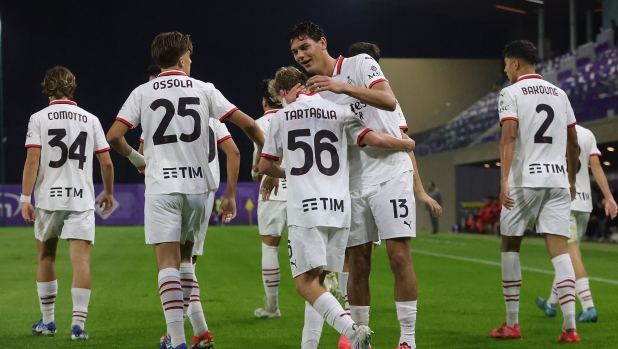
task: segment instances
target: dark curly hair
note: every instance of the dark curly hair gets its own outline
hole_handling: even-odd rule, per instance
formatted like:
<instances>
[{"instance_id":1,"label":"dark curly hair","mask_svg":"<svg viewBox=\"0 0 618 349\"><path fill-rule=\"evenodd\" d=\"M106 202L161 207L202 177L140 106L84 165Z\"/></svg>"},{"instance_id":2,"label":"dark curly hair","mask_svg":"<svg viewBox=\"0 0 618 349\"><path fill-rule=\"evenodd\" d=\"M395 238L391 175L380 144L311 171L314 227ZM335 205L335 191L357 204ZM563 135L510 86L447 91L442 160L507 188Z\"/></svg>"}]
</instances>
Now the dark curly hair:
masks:
<instances>
[{"instance_id":1,"label":"dark curly hair","mask_svg":"<svg viewBox=\"0 0 618 349\"><path fill-rule=\"evenodd\" d=\"M349 47L348 52L348 56L351 57L364 53L370 56L377 62L379 62L380 56L380 51L379 47L375 44L366 42L357 42Z\"/></svg>"},{"instance_id":2,"label":"dark curly hair","mask_svg":"<svg viewBox=\"0 0 618 349\"><path fill-rule=\"evenodd\" d=\"M295 39L304 40L309 38L317 42L324 36L324 32L322 28L318 25L312 22L306 21L308 22L303 22L297 25L291 30L288 32L287 37L288 42L290 46Z\"/></svg>"},{"instance_id":3,"label":"dark curly hair","mask_svg":"<svg viewBox=\"0 0 618 349\"><path fill-rule=\"evenodd\" d=\"M503 51L503 58L519 59L524 61L530 64L534 64L538 63L538 53L537 49L532 42L525 40L516 40L506 45Z\"/></svg>"}]
</instances>

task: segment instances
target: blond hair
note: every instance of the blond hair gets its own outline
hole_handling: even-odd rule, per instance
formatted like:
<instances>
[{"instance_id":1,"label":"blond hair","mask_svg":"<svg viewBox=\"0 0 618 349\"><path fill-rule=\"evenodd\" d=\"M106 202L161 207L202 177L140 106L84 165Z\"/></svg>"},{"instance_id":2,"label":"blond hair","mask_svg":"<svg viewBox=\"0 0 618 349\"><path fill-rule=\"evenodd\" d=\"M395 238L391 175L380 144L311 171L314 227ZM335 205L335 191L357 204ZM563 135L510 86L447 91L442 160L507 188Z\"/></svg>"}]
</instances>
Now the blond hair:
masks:
<instances>
[{"instance_id":1,"label":"blond hair","mask_svg":"<svg viewBox=\"0 0 618 349\"><path fill-rule=\"evenodd\" d=\"M48 70L41 85L43 89L42 93L55 99L60 99L64 98L73 99L73 95L76 89L76 78L70 70L61 66L57 66Z\"/></svg>"},{"instance_id":2,"label":"blond hair","mask_svg":"<svg viewBox=\"0 0 618 349\"><path fill-rule=\"evenodd\" d=\"M278 70L275 75L273 86L273 88L277 95L280 90L284 90L288 91L294 87L297 84L305 85L307 81L306 75L296 68L292 66L283 67Z\"/></svg>"}]
</instances>

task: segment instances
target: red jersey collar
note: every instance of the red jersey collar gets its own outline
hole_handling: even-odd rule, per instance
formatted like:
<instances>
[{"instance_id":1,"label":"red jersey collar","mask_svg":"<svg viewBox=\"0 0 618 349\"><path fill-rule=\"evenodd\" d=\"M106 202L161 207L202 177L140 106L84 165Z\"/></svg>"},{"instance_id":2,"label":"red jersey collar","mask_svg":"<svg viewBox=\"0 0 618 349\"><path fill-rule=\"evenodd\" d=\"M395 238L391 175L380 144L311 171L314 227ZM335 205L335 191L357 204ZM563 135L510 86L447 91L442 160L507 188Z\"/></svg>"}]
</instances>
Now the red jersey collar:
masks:
<instances>
[{"instance_id":1,"label":"red jersey collar","mask_svg":"<svg viewBox=\"0 0 618 349\"><path fill-rule=\"evenodd\" d=\"M159 74L158 77L166 76L175 75L187 76L187 74L181 71L177 70L169 70L171 71L166 71Z\"/></svg>"},{"instance_id":2,"label":"red jersey collar","mask_svg":"<svg viewBox=\"0 0 618 349\"><path fill-rule=\"evenodd\" d=\"M334 76L336 76L340 74L341 72L341 68L344 58L344 57L340 55L336 62L335 69L333 75Z\"/></svg>"},{"instance_id":3,"label":"red jersey collar","mask_svg":"<svg viewBox=\"0 0 618 349\"><path fill-rule=\"evenodd\" d=\"M303 92L298 92L296 96L297 98L301 96L302 95L309 97L314 96L319 94L315 91L313 92L308 94Z\"/></svg>"},{"instance_id":4,"label":"red jersey collar","mask_svg":"<svg viewBox=\"0 0 618 349\"><path fill-rule=\"evenodd\" d=\"M538 74L525 74L527 75L523 75L518 78L517 82L527 79L542 79L542 76Z\"/></svg>"},{"instance_id":5,"label":"red jersey collar","mask_svg":"<svg viewBox=\"0 0 618 349\"><path fill-rule=\"evenodd\" d=\"M277 112L281 109L272 109L267 111L263 114L265 115L272 114Z\"/></svg>"},{"instance_id":6,"label":"red jersey collar","mask_svg":"<svg viewBox=\"0 0 618 349\"><path fill-rule=\"evenodd\" d=\"M77 106L77 103L73 101L69 100L54 100L49 103L50 107L51 105L62 104L67 104Z\"/></svg>"}]
</instances>

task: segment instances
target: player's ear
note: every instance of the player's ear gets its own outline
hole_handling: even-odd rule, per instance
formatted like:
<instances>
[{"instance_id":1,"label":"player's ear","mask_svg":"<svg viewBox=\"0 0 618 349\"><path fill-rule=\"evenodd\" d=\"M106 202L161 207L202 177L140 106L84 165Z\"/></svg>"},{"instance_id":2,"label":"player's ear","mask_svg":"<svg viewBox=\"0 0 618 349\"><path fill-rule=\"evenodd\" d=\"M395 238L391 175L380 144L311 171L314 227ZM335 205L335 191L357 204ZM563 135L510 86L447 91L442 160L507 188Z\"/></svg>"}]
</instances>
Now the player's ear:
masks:
<instances>
[{"instance_id":1,"label":"player's ear","mask_svg":"<svg viewBox=\"0 0 618 349\"><path fill-rule=\"evenodd\" d=\"M319 41L320 46L321 44L322 49L326 49L327 47L327 41L325 37L322 37Z\"/></svg>"}]
</instances>

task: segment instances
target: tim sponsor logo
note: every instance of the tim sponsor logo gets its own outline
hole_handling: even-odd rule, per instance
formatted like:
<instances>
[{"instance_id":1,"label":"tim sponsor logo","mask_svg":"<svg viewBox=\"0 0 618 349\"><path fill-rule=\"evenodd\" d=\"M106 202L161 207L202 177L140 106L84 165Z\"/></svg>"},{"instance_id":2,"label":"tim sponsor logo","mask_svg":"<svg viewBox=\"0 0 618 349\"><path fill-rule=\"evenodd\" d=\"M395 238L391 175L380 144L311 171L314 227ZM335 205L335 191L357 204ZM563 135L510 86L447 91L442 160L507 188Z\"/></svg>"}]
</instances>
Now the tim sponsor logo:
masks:
<instances>
[{"instance_id":1,"label":"tim sponsor logo","mask_svg":"<svg viewBox=\"0 0 618 349\"><path fill-rule=\"evenodd\" d=\"M549 174L566 174L566 166L561 164L543 164L535 163L533 164L529 164L529 173L532 174L540 174L544 173Z\"/></svg>"},{"instance_id":2,"label":"tim sponsor logo","mask_svg":"<svg viewBox=\"0 0 618 349\"><path fill-rule=\"evenodd\" d=\"M80 189L72 187L51 187L50 189L49 196L53 198L54 197L76 197L83 198L83 189Z\"/></svg>"},{"instance_id":3,"label":"tim sponsor logo","mask_svg":"<svg viewBox=\"0 0 618 349\"><path fill-rule=\"evenodd\" d=\"M325 211L337 211L344 212L344 204L343 200L341 200L330 198L312 198L308 199L302 200L303 208L303 212L307 212L311 210L316 211L320 209L320 207Z\"/></svg>"},{"instance_id":4,"label":"tim sponsor logo","mask_svg":"<svg viewBox=\"0 0 618 349\"><path fill-rule=\"evenodd\" d=\"M188 167L174 167L162 168L163 174L163 179L178 178L203 178L203 172L201 167L194 168L196 167L186 166Z\"/></svg>"}]
</instances>

